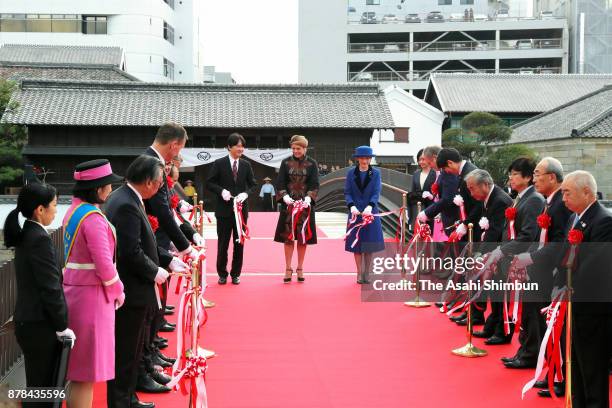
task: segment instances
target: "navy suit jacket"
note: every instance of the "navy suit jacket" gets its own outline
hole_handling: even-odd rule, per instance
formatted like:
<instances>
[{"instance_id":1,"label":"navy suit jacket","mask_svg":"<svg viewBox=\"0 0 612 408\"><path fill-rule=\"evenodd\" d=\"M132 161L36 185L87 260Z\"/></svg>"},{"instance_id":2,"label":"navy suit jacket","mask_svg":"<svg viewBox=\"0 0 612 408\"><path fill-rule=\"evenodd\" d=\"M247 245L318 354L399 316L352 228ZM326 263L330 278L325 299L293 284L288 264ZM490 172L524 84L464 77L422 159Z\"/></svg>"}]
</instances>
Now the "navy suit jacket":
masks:
<instances>
[{"instance_id":1,"label":"navy suit jacket","mask_svg":"<svg viewBox=\"0 0 612 408\"><path fill-rule=\"evenodd\" d=\"M459 180L458 176L447 173L442 170L437 180L439 191L439 200L424 210L426 215L430 219L434 218L437 214L441 214L442 223L445 229L453 225L459 218L459 208L454 204L453 200L458 192Z\"/></svg>"}]
</instances>

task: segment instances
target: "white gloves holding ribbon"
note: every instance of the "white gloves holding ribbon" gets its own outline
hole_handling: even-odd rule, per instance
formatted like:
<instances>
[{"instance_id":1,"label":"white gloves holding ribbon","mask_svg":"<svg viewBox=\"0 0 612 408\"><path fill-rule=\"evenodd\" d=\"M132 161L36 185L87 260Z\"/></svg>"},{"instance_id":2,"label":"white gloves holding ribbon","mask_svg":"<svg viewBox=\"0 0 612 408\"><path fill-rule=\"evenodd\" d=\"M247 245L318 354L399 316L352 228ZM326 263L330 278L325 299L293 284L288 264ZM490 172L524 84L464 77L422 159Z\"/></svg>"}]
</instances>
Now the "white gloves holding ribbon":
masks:
<instances>
[{"instance_id":1,"label":"white gloves holding ribbon","mask_svg":"<svg viewBox=\"0 0 612 408\"><path fill-rule=\"evenodd\" d=\"M184 272L185 272L189 269L188 265L176 257L175 258L174 256L169 265L169 269L173 272L179 273Z\"/></svg>"},{"instance_id":2,"label":"white gloves holding ribbon","mask_svg":"<svg viewBox=\"0 0 612 408\"><path fill-rule=\"evenodd\" d=\"M486 260L485 264L484 269L486 269L498 261L504 256L500 248L498 247L490 253L486 255Z\"/></svg>"},{"instance_id":3,"label":"white gloves holding ribbon","mask_svg":"<svg viewBox=\"0 0 612 408\"><path fill-rule=\"evenodd\" d=\"M181 255L185 255L193 260L197 259L199 255L199 253L194 247L190 245L189 247L178 253Z\"/></svg>"},{"instance_id":4,"label":"white gloves holding ribbon","mask_svg":"<svg viewBox=\"0 0 612 408\"><path fill-rule=\"evenodd\" d=\"M523 269L533 264L533 260L530 253L522 253L514 257L514 263L513 263L516 269Z\"/></svg>"},{"instance_id":5,"label":"white gloves holding ribbon","mask_svg":"<svg viewBox=\"0 0 612 408\"><path fill-rule=\"evenodd\" d=\"M287 194L283 196L283 200L286 205L288 206L293 204L294 202L294 200Z\"/></svg>"},{"instance_id":6,"label":"white gloves holding ribbon","mask_svg":"<svg viewBox=\"0 0 612 408\"><path fill-rule=\"evenodd\" d=\"M124 304L125 300L125 293L123 292L115 301L115 310L117 310Z\"/></svg>"},{"instance_id":7,"label":"white gloves holding ribbon","mask_svg":"<svg viewBox=\"0 0 612 408\"><path fill-rule=\"evenodd\" d=\"M461 223L457 225L456 230L457 235L459 239L466 235L467 231L465 224Z\"/></svg>"},{"instance_id":8,"label":"white gloves holding ribbon","mask_svg":"<svg viewBox=\"0 0 612 408\"><path fill-rule=\"evenodd\" d=\"M205 242L204 238L198 233L196 232L192 237L192 242L196 244L195 245L200 247L204 246Z\"/></svg>"},{"instance_id":9,"label":"white gloves holding ribbon","mask_svg":"<svg viewBox=\"0 0 612 408\"><path fill-rule=\"evenodd\" d=\"M434 199L434 197L431 192L427 191L423 191L422 196L423 199L427 199L432 200Z\"/></svg>"},{"instance_id":10,"label":"white gloves holding ribbon","mask_svg":"<svg viewBox=\"0 0 612 408\"><path fill-rule=\"evenodd\" d=\"M154 279L157 284L162 284L166 281L169 276L169 273L164 268L158 267L158 271Z\"/></svg>"},{"instance_id":11,"label":"white gloves holding ribbon","mask_svg":"<svg viewBox=\"0 0 612 408\"><path fill-rule=\"evenodd\" d=\"M428 218L424 211L421 211L417 216L418 221L424 223L428 221Z\"/></svg>"},{"instance_id":12,"label":"white gloves holding ribbon","mask_svg":"<svg viewBox=\"0 0 612 408\"><path fill-rule=\"evenodd\" d=\"M235 199L238 203L242 203L243 202L248 198L248 194L245 192L241 192L243 193L238 194Z\"/></svg>"},{"instance_id":13,"label":"white gloves holding ribbon","mask_svg":"<svg viewBox=\"0 0 612 408\"><path fill-rule=\"evenodd\" d=\"M184 200L180 200L178 207L179 212L181 213L185 213L189 212L193 210L193 206L185 201Z\"/></svg>"},{"instance_id":14,"label":"white gloves holding ribbon","mask_svg":"<svg viewBox=\"0 0 612 408\"><path fill-rule=\"evenodd\" d=\"M464 201L462 196L458 194L453 198L453 203L458 207L460 207L464 205Z\"/></svg>"},{"instance_id":15,"label":"white gloves holding ribbon","mask_svg":"<svg viewBox=\"0 0 612 408\"><path fill-rule=\"evenodd\" d=\"M221 193L221 195L224 201L229 201L231 198L231 193L228 191L224 189L223 189Z\"/></svg>"},{"instance_id":16,"label":"white gloves holding ribbon","mask_svg":"<svg viewBox=\"0 0 612 408\"><path fill-rule=\"evenodd\" d=\"M364 215L371 215L372 213L372 208L369 204L368 206L366 206L362 213Z\"/></svg>"},{"instance_id":17,"label":"white gloves holding ribbon","mask_svg":"<svg viewBox=\"0 0 612 408\"><path fill-rule=\"evenodd\" d=\"M305 207L309 207L311 204L311 198L310 196L306 196L303 201L305 205Z\"/></svg>"},{"instance_id":18,"label":"white gloves holding ribbon","mask_svg":"<svg viewBox=\"0 0 612 408\"><path fill-rule=\"evenodd\" d=\"M76 340L76 336L74 332L69 328L64 329L66 330L60 332L56 332L56 335L59 341L61 341L62 337L69 337L72 341L71 349L72 348L73 348Z\"/></svg>"},{"instance_id":19,"label":"white gloves holding ribbon","mask_svg":"<svg viewBox=\"0 0 612 408\"><path fill-rule=\"evenodd\" d=\"M354 206L353 207L352 205L350 209L351 215L355 215L355 216L360 214L359 210Z\"/></svg>"}]
</instances>

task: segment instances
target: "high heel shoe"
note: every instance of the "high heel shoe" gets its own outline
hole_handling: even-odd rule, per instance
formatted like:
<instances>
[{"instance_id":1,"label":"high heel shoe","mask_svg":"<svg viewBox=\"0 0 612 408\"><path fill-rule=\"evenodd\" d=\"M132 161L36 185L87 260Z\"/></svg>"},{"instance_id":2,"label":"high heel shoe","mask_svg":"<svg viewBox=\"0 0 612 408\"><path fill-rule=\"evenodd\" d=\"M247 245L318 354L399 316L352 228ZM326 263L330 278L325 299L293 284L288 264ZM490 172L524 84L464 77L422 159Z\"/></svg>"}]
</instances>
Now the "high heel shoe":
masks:
<instances>
[{"instance_id":1,"label":"high heel shoe","mask_svg":"<svg viewBox=\"0 0 612 408\"><path fill-rule=\"evenodd\" d=\"M283 282L286 283L287 283L291 282L292 278L292 274L293 272L292 268L286 268L285 277L283 278ZM287 273L289 273L289 276L287 276Z\"/></svg>"},{"instance_id":2,"label":"high heel shoe","mask_svg":"<svg viewBox=\"0 0 612 408\"><path fill-rule=\"evenodd\" d=\"M297 281L299 282L303 282L305 281L305 277L303 275L303 270L302 268L298 268L296 269L297 277Z\"/></svg>"}]
</instances>

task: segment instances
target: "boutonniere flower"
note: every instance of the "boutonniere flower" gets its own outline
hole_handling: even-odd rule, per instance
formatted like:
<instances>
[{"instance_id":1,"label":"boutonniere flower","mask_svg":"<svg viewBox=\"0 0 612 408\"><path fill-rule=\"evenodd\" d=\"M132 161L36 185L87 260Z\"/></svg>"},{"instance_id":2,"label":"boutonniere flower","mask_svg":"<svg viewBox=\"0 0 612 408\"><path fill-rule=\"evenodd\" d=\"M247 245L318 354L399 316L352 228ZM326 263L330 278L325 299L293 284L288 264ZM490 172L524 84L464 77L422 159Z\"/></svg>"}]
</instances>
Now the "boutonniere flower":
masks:
<instances>
[{"instance_id":1,"label":"boutonniere flower","mask_svg":"<svg viewBox=\"0 0 612 408\"><path fill-rule=\"evenodd\" d=\"M537 220L538 226L542 229L546 229L550 228L552 220L550 216L545 213L538 215Z\"/></svg>"},{"instance_id":2,"label":"boutonniere flower","mask_svg":"<svg viewBox=\"0 0 612 408\"><path fill-rule=\"evenodd\" d=\"M170 206L172 209L176 209L177 208L180 201L179 196L176 194L175 194L171 196L170 201Z\"/></svg>"},{"instance_id":3,"label":"boutonniere flower","mask_svg":"<svg viewBox=\"0 0 612 408\"><path fill-rule=\"evenodd\" d=\"M577 245L581 243L584 239L584 235L582 231L574 228L569 231L568 236L568 242L573 245Z\"/></svg>"},{"instance_id":4,"label":"boutonniere flower","mask_svg":"<svg viewBox=\"0 0 612 408\"><path fill-rule=\"evenodd\" d=\"M172 189L174 186L174 182L170 176L169 175L167 176L166 177L167 184L169 189Z\"/></svg>"},{"instance_id":5,"label":"boutonniere flower","mask_svg":"<svg viewBox=\"0 0 612 408\"><path fill-rule=\"evenodd\" d=\"M147 215L148 219L149 222L154 233L155 232L156 232L159 227L159 223L158 218L152 215Z\"/></svg>"},{"instance_id":6,"label":"boutonniere flower","mask_svg":"<svg viewBox=\"0 0 612 408\"><path fill-rule=\"evenodd\" d=\"M438 195L439 193L439 186L437 182L435 183L433 183L431 187L431 191L434 195Z\"/></svg>"},{"instance_id":7,"label":"boutonniere flower","mask_svg":"<svg viewBox=\"0 0 612 408\"><path fill-rule=\"evenodd\" d=\"M510 221L516 220L515 219L517 214L517 209L514 207L510 207L505 210L505 218Z\"/></svg>"},{"instance_id":8,"label":"boutonniere flower","mask_svg":"<svg viewBox=\"0 0 612 408\"><path fill-rule=\"evenodd\" d=\"M462 196L461 195L457 195L453 198L453 202L456 206L460 207L464 205L464 201Z\"/></svg>"},{"instance_id":9,"label":"boutonniere flower","mask_svg":"<svg viewBox=\"0 0 612 408\"><path fill-rule=\"evenodd\" d=\"M482 230L488 230L489 228L489 222L488 218L484 217L480 217L482 218L479 221L479 225Z\"/></svg>"}]
</instances>

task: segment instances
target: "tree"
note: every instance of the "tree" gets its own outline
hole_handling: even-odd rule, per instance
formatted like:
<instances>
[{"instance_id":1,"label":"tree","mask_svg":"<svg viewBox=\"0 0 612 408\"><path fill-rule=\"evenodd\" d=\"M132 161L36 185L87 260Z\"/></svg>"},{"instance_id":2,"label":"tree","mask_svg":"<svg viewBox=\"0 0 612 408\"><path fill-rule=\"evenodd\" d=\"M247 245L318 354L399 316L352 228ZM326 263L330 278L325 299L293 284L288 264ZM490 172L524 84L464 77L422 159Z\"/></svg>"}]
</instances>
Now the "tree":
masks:
<instances>
[{"instance_id":1,"label":"tree","mask_svg":"<svg viewBox=\"0 0 612 408\"><path fill-rule=\"evenodd\" d=\"M11 185L23 175L23 161L21 151L27 141L27 129L23 126L2 122L0 125L0 186ZM0 118L7 112L14 112L18 109L19 105L16 101L11 100L11 96L17 87L17 83L0 78Z\"/></svg>"},{"instance_id":2,"label":"tree","mask_svg":"<svg viewBox=\"0 0 612 408\"><path fill-rule=\"evenodd\" d=\"M480 167L488 171L491 175L496 184L503 186L507 180L507 169L511 162L517 158L523 156L529 157L535 160L537 159L537 153L526 145L518 144L513 145L507 145L501 147L483 159L479 164Z\"/></svg>"}]
</instances>

